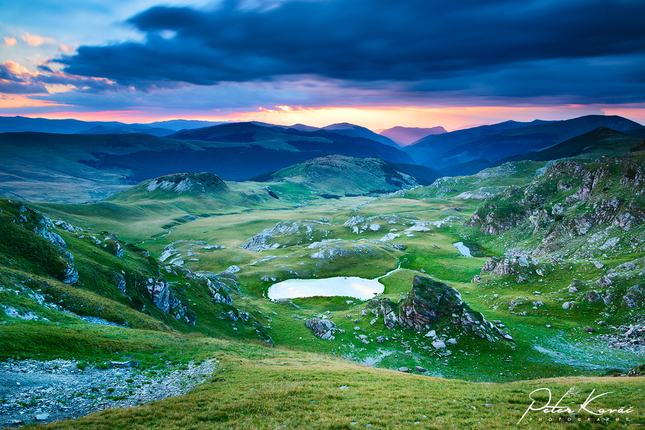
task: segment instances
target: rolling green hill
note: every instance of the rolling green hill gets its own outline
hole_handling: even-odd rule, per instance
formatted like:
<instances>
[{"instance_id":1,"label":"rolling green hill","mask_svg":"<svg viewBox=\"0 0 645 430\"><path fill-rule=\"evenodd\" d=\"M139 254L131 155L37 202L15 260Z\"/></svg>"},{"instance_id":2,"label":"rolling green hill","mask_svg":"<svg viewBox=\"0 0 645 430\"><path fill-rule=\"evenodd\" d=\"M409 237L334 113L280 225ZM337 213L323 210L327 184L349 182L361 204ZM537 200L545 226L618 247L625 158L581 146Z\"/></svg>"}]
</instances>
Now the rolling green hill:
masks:
<instances>
[{"instance_id":1,"label":"rolling green hill","mask_svg":"<svg viewBox=\"0 0 645 430\"><path fill-rule=\"evenodd\" d=\"M436 172L422 166L418 166L387 162L378 157L360 158L335 155L310 160L254 179L256 180L300 183L325 195L331 196L358 195L393 192L405 188L410 188L422 184L427 185L435 180L439 176Z\"/></svg>"}]
</instances>

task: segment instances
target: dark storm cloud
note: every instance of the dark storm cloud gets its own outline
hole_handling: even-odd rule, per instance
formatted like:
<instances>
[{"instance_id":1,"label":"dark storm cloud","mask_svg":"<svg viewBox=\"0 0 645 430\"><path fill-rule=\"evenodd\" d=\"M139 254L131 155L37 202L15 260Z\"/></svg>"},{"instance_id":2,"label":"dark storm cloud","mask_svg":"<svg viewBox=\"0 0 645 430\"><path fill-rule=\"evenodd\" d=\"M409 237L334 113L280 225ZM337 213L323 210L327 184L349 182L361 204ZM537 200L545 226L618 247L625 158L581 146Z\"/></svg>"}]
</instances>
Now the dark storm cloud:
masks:
<instances>
[{"instance_id":1,"label":"dark storm cloud","mask_svg":"<svg viewBox=\"0 0 645 430\"><path fill-rule=\"evenodd\" d=\"M5 94L38 94L47 93L45 86L38 82L33 81L31 76L28 74L23 74L15 72L12 68L4 64L0 64L0 93Z\"/></svg>"},{"instance_id":2,"label":"dark storm cloud","mask_svg":"<svg viewBox=\"0 0 645 430\"><path fill-rule=\"evenodd\" d=\"M273 8L248 8L233 0L226 0L218 9L210 10L170 7L155 7L133 17L128 22L147 35L144 43L131 42L106 46L83 46L72 56L58 58L69 74L104 77L141 89L188 83L200 85L272 79L293 75L313 75L362 83L403 82L406 89L419 92L438 91L486 92L500 96L521 97L576 94L580 98L602 97L612 89L612 83L627 79L632 83L630 97L642 100L645 93L645 72L642 67L645 54L645 27L637 17L645 17L645 2L638 0L481 1L465 0L341 0L284 2ZM584 79L570 79L573 74Z\"/></svg>"}]
</instances>

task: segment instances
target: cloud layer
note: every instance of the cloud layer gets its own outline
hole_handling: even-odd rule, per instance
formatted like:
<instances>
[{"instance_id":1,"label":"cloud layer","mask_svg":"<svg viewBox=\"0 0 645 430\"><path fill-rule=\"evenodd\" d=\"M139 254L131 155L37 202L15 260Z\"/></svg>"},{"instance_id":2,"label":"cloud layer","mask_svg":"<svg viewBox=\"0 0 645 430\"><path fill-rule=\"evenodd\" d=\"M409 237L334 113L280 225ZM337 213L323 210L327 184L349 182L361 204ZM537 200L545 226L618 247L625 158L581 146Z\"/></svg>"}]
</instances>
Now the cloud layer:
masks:
<instances>
[{"instance_id":1,"label":"cloud layer","mask_svg":"<svg viewBox=\"0 0 645 430\"><path fill-rule=\"evenodd\" d=\"M274 2L258 1L254 3L225 0L217 9L199 10L186 7L153 7L129 19L128 23L147 35L144 42L129 42L104 46L80 46L75 55L57 58L66 73L83 76L102 77L145 91L182 84L215 85L224 82L296 79L313 76L342 81L365 88L383 88L420 96L448 92L456 96L523 98L557 97L560 102L642 102L645 98L645 26L634 17L645 16L645 2L638 0L582 0L540 1L420 0L346 0Z\"/></svg>"}]
</instances>

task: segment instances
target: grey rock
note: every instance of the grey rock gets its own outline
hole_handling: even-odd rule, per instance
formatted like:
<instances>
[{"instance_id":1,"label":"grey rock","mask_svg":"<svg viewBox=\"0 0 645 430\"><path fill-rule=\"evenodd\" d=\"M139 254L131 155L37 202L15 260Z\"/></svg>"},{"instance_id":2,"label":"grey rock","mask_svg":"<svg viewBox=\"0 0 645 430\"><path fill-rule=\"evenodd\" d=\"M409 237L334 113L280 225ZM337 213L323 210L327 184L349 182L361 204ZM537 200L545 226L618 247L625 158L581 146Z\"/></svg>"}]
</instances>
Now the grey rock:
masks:
<instances>
[{"instance_id":1,"label":"grey rock","mask_svg":"<svg viewBox=\"0 0 645 430\"><path fill-rule=\"evenodd\" d=\"M635 285L628 289L623 299L623 306L629 308L634 308L638 307L639 303L642 303L645 299L645 288L639 285Z\"/></svg>"},{"instance_id":2,"label":"grey rock","mask_svg":"<svg viewBox=\"0 0 645 430\"><path fill-rule=\"evenodd\" d=\"M376 341L376 342L380 344L384 343L385 339L384 336L379 336L375 339Z\"/></svg>"},{"instance_id":3,"label":"grey rock","mask_svg":"<svg viewBox=\"0 0 645 430\"><path fill-rule=\"evenodd\" d=\"M399 372L408 373L409 373L409 369L406 367L400 367L397 369Z\"/></svg>"},{"instance_id":4,"label":"grey rock","mask_svg":"<svg viewBox=\"0 0 645 430\"><path fill-rule=\"evenodd\" d=\"M62 248L66 248L67 244L60 235L52 231L55 228L51 220L43 216L39 221L38 225L34 228L34 232L40 236L44 238L54 245Z\"/></svg>"},{"instance_id":5,"label":"grey rock","mask_svg":"<svg viewBox=\"0 0 645 430\"><path fill-rule=\"evenodd\" d=\"M586 298L588 301L593 303L601 300L601 297L599 293L595 290L589 290L586 294Z\"/></svg>"},{"instance_id":6,"label":"grey rock","mask_svg":"<svg viewBox=\"0 0 645 430\"><path fill-rule=\"evenodd\" d=\"M322 339L334 340L334 336L333 335L337 328L335 323L328 319L323 319L315 317L305 321L306 327L314 331L314 335Z\"/></svg>"},{"instance_id":7,"label":"grey rock","mask_svg":"<svg viewBox=\"0 0 645 430\"><path fill-rule=\"evenodd\" d=\"M120 244L120 243L115 241L114 246L114 255L118 257L119 258L123 258L124 254L124 251Z\"/></svg>"},{"instance_id":8,"label":"grey rock","mask_svg":"<svg viewBox=\"0 0 645 430\"><path fill-rule=\"evenodd\" d=\"M432 342L432 346L437 350L446 348L446 345L443 340L439 339L436 340Z\"/></svg>"},{"instance_id":9,"label":"grey rock","mask_svg":"<svg viewBox=\"0 0 645 430\"><path fill-rule=\"evenodd\" d=\"M297 222L289 221L282 221L284 222L279 222L273 227L265 229L261 232L247 240L242 246L243 249L256 252L260 252L269 249L275 249L281 246L277 243L270 243L270 240L276 237L287 236L297 234L299 231L299 227Z\"/></svg>"},{"instance_id":10,"label":"grey rock","mask_svg":"<svg viewBox=\"0 0 645 430\"><path fill-rule=\"evenodd\" d=\"M241 268L235 265L230 265L225 271L225 273L235 274L236 273L240 272Z\"/></svg>"},{"instance_id":11,"label":"grey rock","mask_svg":"<svg viewBox=\"0 0 645 430\"><path fill-rule=\"evenodd\" d=\"M113 272L115 278L115 282L116 286L122 294L126 294L126 283L124 277L120 274L116 272Z\"/></svg>"},{"instance_id":12,"label":"grey rock","mask_svg":"<svg viewBox=\"0 0 645 430\"><path fill-rule=\"evenodd\" d=\"M420 373L424 373L428 370L420 366L415 366L415 371Z\"/></svg>"},{"instance_id":13,"label":"grey rock","mask_svg":"<svg viewBox=\"0 0 645 430\"><path fill-rule=\"evenodd\" d=\"M170 305L169 301L170 295L170 289L169 285L166 280L162 276L156 280L149 278L147 281L146 288L154 305L161 310L167 314L170 310Z\"/></svg>"},{"instance_id":14,"label":"grey rock","mask_svg":"<svg viewBox=\"0 0 645 430\"><path fill-rule=\"evenodd\" d=\"M607 276L603 275L596 281L596 284L601 287L607 287L612 285L614 283Z\"/></svg>"}]
</instances>

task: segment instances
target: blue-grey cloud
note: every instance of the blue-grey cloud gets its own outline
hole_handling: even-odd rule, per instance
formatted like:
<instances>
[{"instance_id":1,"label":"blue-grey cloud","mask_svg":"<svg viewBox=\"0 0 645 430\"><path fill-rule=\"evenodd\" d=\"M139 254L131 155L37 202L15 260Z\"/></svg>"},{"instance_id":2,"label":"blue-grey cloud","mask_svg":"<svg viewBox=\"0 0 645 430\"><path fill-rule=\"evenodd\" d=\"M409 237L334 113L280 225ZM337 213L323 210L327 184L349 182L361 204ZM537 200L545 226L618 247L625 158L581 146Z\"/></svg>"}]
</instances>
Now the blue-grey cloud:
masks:
<instances>
[{"instance_id":1,"label":"blue-grey cloud","mask_svg":"<svg viewBox=\"0 0 645 430\"><path fill-rule=\"evenodd\" d=\"M186 83L199 85L279 79L312 75L375 86L385 82L411 93L448 92L505 97L569 96L573 99L602 101L615 96L623 102L645 100L645 27L636 17L645 16L645 2L638 0L526 0L434 0L346 0L277 2L270 7L243 8L236 0L225 0L217 9L201 10L185 7L153 7L129 19L128 23L147 35L145 42L129 42L104 46L81 46L75 55L58 58L67 74L106 77L122 85L147 90ZM620 82L630 82L629 90Z\"/></svg>"},{"instance_id":2,"label":"blue-grey cloud","mask_svg":"<svg viewBox=\"0 0 645 430\"><path fill-rule=\"evenodd\" d=\"M23 94L23 95L47 93L45 86L41 83L33 80L31 76L17 73L9 67L4 64L0 64L0 94Z\"/></svg>"}]
</instances>

